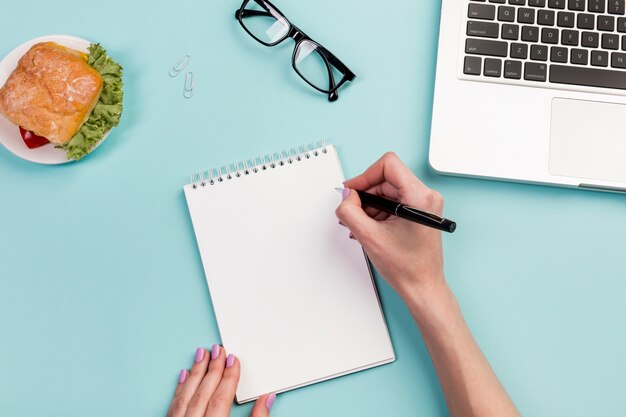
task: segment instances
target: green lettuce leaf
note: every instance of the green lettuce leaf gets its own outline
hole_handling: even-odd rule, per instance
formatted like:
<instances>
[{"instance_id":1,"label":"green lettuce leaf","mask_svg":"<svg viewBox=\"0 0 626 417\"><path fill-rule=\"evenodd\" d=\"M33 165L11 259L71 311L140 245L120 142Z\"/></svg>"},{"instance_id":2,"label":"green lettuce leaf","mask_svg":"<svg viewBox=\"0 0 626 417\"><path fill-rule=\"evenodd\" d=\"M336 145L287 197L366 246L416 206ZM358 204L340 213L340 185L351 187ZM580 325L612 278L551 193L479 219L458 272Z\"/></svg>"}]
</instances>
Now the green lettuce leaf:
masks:
<instances>
[{"instance_id":1,"label":"green lettuce leaf","mask_svg":"<svg viewBox=\"0 0 626 417\"><path fill-rule=\"evenodd\" d=\"M110 129L118 125L123 111L123 83L122 78L123 70L120 65L107 56L106 50L98 44L90 44L89 49L88 63L101 74L103 81L102 91L98 102L88 119L72 139L67 143L58 147L65 149L68 159L80 160L92 150Z\"/></svg>"}]
</instances>

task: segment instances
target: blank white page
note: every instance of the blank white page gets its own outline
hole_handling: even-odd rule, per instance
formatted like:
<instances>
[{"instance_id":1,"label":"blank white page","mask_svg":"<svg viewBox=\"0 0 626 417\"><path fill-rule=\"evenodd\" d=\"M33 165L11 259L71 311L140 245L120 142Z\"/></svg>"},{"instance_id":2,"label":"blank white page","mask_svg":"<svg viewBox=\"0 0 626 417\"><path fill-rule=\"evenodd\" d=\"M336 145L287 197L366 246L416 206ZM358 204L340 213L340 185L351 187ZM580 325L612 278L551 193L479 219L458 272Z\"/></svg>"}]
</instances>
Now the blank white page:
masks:
<instances>
[{"instance_id":1,"label":"blank white page","mask_svg":"<svg viewBox=\"0 0 626 417\"><path fill-rule=\"evenodd\" d=\"M236 354L241 364L241 377L237 393L237 403L252 401L264 393L284 391L393 361L395 356L368 263L358 242L349 239L347 229L339 225L334 212L342 197L333 189L342 185L343 175L335 148L327 145L308 158L252 173L195 189L190 184L184 188L223 345L227 352Z\"/></svg>"}]
</instances>

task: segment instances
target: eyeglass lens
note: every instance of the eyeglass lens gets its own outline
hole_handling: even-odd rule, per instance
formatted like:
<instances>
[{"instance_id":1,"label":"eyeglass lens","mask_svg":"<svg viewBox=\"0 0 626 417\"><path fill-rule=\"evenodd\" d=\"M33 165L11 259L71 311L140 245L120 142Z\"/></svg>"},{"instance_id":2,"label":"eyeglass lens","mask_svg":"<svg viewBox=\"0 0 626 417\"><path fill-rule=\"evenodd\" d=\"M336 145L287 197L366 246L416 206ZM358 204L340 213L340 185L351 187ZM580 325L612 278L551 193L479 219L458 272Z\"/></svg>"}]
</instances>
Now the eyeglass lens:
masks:
<instances>
[{"instance_id":1,"label":"eyeglass lens","mask_svg":"<svg viewBox=\"0 0 626 417\"><path fill-rule=\"evenodd\" d=\"M318 45L308 40L304 40L298 44L294 57L294 65L302 77L315 87L323 91L328 92L335 88L343 77L342 73L330 63L323 53Z\"/></svg>"},{"instance_id":2,"label":"eyeglass lens","mask_svg":"<svg viewBox=\"0 0 626 417\"><path fill-rule=\"evenodd\" d=\"M245 8L246 12L243 16L241 20L243 24L249 31L252 35L262 42L272 44L284 38L288 33L290 26L287 20L272 10L268 11L261 6L255 1L249 1Z\"/></svg>"}]
</instances>

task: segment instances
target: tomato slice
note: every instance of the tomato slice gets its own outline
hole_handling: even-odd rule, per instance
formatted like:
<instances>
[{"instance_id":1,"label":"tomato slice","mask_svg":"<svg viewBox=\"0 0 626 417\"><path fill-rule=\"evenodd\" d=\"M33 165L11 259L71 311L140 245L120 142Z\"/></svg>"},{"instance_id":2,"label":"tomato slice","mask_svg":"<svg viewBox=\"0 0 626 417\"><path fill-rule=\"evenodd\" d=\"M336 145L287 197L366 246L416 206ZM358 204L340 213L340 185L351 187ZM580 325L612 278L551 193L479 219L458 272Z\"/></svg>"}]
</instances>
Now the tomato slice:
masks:
<instances>
[{"instance_id":1,"label":"tomato slice","mask_svg":"<svg viewBox=\"0 0 626 417\"><path fill-rule=\"evenodd\" d=\"M25 130L20 126L19 128L21 137L26 145L29 149L34 149L45 145L49 143L49 140L44 137L39 136L30 131Z\"/></svg>"}]
</instances>

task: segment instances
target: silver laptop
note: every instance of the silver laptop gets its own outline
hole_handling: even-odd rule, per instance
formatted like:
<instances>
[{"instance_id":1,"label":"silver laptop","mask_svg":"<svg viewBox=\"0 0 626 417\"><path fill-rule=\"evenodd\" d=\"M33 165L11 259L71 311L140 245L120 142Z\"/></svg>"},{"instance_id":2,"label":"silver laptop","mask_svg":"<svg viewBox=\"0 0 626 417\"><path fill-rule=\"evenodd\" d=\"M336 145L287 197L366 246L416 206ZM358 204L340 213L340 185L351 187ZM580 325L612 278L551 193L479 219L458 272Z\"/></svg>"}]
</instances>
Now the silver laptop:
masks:
<instances>
[{"instance_id":1,"label":"silver laptop","mask_svg":"<svg viewBox=\"0 0 626 417\"><path fill-rule=\"evenodd\" d=\"M625 0L442 0L441 21L429 159L432 168L440 173L626 192L626 19Z\"/></svg>"}]
</instances>

